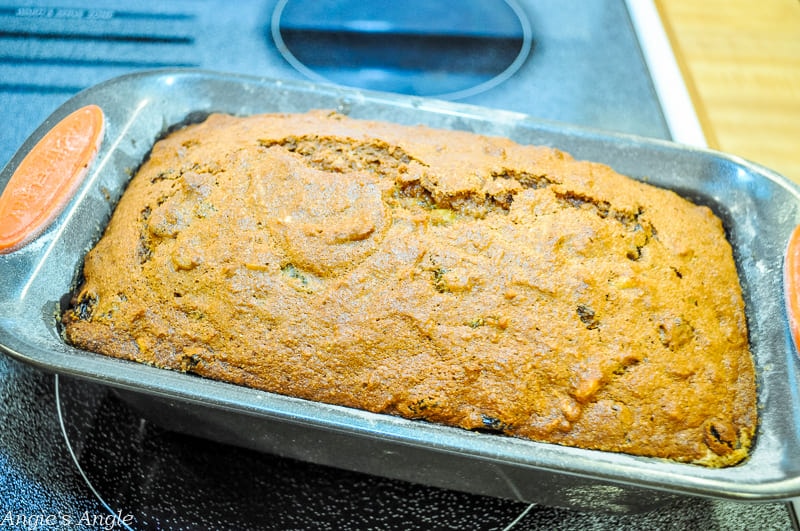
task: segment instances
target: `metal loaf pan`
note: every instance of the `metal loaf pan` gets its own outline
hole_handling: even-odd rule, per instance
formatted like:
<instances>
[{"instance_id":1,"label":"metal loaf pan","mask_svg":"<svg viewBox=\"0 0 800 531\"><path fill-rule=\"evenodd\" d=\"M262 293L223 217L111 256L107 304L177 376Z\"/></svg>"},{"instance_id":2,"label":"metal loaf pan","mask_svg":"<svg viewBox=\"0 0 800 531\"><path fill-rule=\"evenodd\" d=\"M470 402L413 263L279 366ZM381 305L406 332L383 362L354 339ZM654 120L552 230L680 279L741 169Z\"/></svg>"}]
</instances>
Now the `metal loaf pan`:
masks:
<instances>
[{"instance_id":1,"label":"metal loaf pan","mask_svg":"<svg viewBox=\"0 0 800 531\"><path fill-rule=\"evenodd\" d=\"M16 252L0 256L0 345L9 355L50 372L98 382L114 388L143 415L170 428L221 441L312 462L468 492L586 510L643 511L678 496L702 496L745 501L774 501L800 496L800 364L790 335L783 300L783 261L787 238L800 220L800 194L794 183L764 168L714 151L689 148L667 142L542 122L519 114L418 98L373 93L321 85L185 70L171 70L136 74L112 80L82 92L58 109L25 143L0 176L3 188L21 159L54 124L73 110L89 104L100 105L106 116L105 139L78 193L57 220L38 238ZM507 136L519 142L555 146L581 158L607 163L621 173L672 189L694 201L710 206L723 220L733 247L743 286L752 345L758 373L760 424L751 458L736 467L713 469L655 459L566 447L480 433L291 398L71 349L61 338L56 319L78 276L84 255L98 239L130 177L145 158L155 140L173 126L215 111L244 115L256 113L303 111L314 108L333 109L352 116Z\"/></svg>"}]
</instances>

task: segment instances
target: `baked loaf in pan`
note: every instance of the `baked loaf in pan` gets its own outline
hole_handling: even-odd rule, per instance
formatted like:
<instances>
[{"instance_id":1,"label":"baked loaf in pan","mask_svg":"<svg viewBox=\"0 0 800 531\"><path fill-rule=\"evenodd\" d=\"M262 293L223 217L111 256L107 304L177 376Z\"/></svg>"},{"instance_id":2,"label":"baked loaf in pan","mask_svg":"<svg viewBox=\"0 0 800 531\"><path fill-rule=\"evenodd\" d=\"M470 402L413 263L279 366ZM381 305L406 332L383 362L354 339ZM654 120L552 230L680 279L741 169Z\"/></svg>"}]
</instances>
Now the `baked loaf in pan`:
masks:
<instances>
[{"instance_id":1,"label":"baked loaf in pan","mask_svg":"<svg viewBox=\"0 0 800 531\"><path fill-rule=\"evenodd\" d=\"M716 466L733 465L747 457L757 424L755 375L736 266L720 220L707 207L697 206L673 193L624 177L605 165L581 161L553 148L518 145L504 138L352 119L333 112L237 117L217 115L174 132L157 142L123 195L101 240L85 258L84 277L62 319L66 341L82 349L302 398L552 443Z\"/></svg>"}]
</instances>

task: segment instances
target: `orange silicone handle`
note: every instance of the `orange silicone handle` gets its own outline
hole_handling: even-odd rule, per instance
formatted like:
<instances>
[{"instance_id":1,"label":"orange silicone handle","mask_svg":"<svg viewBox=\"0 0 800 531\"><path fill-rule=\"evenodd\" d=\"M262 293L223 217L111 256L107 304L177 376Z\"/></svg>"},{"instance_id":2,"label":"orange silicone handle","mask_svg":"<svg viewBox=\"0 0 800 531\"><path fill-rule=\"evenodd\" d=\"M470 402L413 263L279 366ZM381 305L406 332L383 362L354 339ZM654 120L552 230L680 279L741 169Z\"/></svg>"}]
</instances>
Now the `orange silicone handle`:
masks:
<instances>
[{"instance_id":1,"label":"orange silicone handle","mask_svg":"<svg viewBox=\"0 0 800 531\"><path fill-rule=\"evenodd\" d=\"M794 343L796 348L800 346L800 224L791 233L787 246L784 264L784 294L790 330Z\"/></svg>"},{"instance_id":2,"label":"orange silicone handle","mask_svg":"<svg viewBox=\"0 0 800 531\"><path fill-rule=\"evenodd\" d=\"M24 158L8 182L0 198L0 253L9 253L19 249L39 235L62 211L82 181L102 142L104 123L103 111L97 105L90 105L73 112L53 127L32 149Z\"/></svg>"}]
</instances>

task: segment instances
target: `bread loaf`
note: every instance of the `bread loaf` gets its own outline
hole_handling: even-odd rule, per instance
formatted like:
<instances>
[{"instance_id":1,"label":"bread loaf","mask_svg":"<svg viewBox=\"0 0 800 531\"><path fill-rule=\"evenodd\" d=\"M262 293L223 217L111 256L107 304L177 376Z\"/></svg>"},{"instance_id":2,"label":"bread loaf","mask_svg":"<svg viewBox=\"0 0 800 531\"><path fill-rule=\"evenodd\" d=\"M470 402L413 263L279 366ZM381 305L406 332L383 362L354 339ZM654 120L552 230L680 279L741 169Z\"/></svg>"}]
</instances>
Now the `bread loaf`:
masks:
<instances>
[{"instance_id":1,"label":"bread loaf","mask_svg":"<svg viewBox=\"0 0 800 531\"><path fill-rule=\"evenodd\" d=\"M715 466L733 465L747 456L757 425L755 373L736 266L720 220L707 207L695 205L672 192L624 177L603 164L579 161L553 148L520 145L503 138L352 119L335 113L318 112L240 117L217 115L172 133L156 143L121 199L101 240L86 257L82 282L62 320L66 340L78 348L296 397L540 441Z\"/></svg>"}]
</instances>

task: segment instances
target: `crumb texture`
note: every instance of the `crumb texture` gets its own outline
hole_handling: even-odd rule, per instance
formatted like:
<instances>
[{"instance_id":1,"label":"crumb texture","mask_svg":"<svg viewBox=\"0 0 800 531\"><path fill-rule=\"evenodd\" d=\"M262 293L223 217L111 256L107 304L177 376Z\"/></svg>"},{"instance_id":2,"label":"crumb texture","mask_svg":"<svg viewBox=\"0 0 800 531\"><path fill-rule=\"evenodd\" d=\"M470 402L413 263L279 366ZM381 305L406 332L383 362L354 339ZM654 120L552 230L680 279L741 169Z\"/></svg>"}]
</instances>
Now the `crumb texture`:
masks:
<instances>
[{"instance_id":1,"label":"crumb texture","mask_svg":"<svg viewBox=\"0 0 800 531\"><path fill-rule=\"evenodd\" d=\"M619 175L606 165L581 161L552 148L518 145L506 139L353 119L317 110L300 115L212 116L158 141L123 196L102 239L86 257L83 282L62 318L66 340L86 350L298 397L540 441L717 466L733 465L747 456L757 422L755 377L737 271L720 220L706 207L694 205L675 194Z\"/></svg>"}]
</instances>

